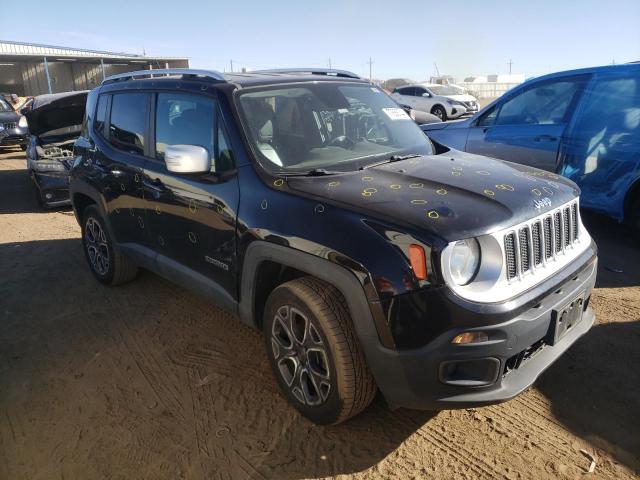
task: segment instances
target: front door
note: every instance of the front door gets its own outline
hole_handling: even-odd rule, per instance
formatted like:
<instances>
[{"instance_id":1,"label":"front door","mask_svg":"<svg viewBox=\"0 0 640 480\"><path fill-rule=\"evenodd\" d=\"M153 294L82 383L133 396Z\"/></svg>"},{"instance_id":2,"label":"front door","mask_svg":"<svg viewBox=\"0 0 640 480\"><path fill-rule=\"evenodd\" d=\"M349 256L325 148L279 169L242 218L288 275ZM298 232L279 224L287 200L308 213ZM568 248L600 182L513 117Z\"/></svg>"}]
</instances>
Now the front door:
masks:
<instances>
[{"instance_id":1,"label":"front door","mask_svg":"<svg viewBox=\"0 0 640 480\"><path fill-rule=\"evenodd\" d=\"M512 93L473 123L468 136L465 150L469 152L515 162L550 171L556 171L559 147L575 106L584 88L587 76L576 76L532 84Z\"/></svg>"},{"instance_id":2,"label":"front door","mask_svg":"<svg viewBox=\"0 0 640 480\"><path fill-rule=\"evenodd\" d=\"M160 272L178 276L185 281L207 282L211 280L232 296L236 297L236 224L235 220L239 201L238 183L234 168L232 155L222 123L218 118L215 97L188 93L160 93L154 95L152 114L155 124L153 154L144 169L143 184L151 246L158 252L157 261ZM212 161L211 171L207 174L185 175L169 172L164 161L164 155L167 145L199 145L208 150Z\"/></svg>"}]
</instances>

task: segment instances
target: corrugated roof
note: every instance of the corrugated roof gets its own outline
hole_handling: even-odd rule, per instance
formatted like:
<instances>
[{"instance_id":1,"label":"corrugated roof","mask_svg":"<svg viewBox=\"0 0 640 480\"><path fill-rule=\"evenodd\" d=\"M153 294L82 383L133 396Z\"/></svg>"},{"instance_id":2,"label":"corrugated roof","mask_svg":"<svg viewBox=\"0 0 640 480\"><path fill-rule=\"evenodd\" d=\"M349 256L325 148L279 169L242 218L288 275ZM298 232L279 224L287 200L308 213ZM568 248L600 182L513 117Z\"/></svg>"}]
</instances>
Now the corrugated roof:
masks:
<instances>
[{"instance_id":1,"label":"corrugated roof","mask_svg":"<svg viewBox=\"0 0 640 480\"><path fill-rule=\"evenodd\" d=\"M38 56L36 57L50 56L84 58L96 58L111 59L134 60L187 60L187 57L163 57L139 55L121 52L113 52L73 48L49 45L28 43L0 40L0 55L5 56Z\"/></svg>"}]
</instances>

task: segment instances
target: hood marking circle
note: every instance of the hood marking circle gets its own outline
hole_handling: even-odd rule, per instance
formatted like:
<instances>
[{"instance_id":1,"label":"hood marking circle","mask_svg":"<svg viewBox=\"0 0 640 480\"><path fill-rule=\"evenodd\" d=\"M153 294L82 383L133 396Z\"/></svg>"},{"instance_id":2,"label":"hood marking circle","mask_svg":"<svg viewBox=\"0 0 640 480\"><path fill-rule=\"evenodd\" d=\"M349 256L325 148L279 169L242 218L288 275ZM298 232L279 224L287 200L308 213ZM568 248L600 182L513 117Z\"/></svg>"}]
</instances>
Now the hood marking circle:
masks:
<instances>
[{"instance_id":1,"label":"hood marking circle","mask_svg":"<svg viewBox=\"0 0 640 480\"><path fill-rule=\"evenodd\" d=\"M514 187L508 184L497 184L495 187L500 190L504 190L513 192L515 189Z\"/></svg>"},{"instance_id":2,"label":"hood marking circle","mask_svg":"<svg viewBox=\"0 0 640 480\"><path fill-rule=\"evenodd\" d=\"M486 175L484 176L490 175L490 172L484 170L480 170L475 172L480 175Z\"/></svg>"},{"instance_id":3,"label":"hood marking circle","mask_svg":"<svg viewBox=\"0 0 640 480\"><path fill-rule=\"evenodd\" d=\"M553 195L554 193L552 189L548 187L544 186L546 187L543 187L544 192L550 195Z\"/></svg>"},{"instance_id":4,"label":"hood marking circle","mask_svg":"<svg viewBox=\"0 0 640 480\"><path fill-rule=\"evenodd\" d=\"M412 201L411 199L411 204L418 205L424 205L428 203L428 201L423 199L413 199Z\"/></svg>"},{"instance_id":5,"label":"hood marking circle","mask_svg":"<svg viewBox=\"0 0 640 480\"><path fill-rule=\"evenodd\" d=\"M279 187L283 185L284 184L284 180L282 179L276 179L273 183L274 186Z\"/></svg>"},{"instance_id":6,"label":"hood marking circle","mask_svg":"<svg viewBox=\"0 0 640 480\"><path fill-rule=\"evenodd\" d=\"M430 210L427 214L428 217L432 219L438 219L439 217L439 213L435 210Z\"/></svg>"},{"instance_id":7,"label":"hood marking circle","mask_svg":"<svg viewBox=\"0 0 640 480\"><path fill-rule=\"evenodd\" d=\"M495 196L495 192L489 189L486 189L482 192L485 194L489 196Z\"/></svg>"},{"instance_id":8,"label":"hood marking circle","mask_svg":"<svg viewBox=\"0 0 640 480\"><path fill-rule=\"evenodd\" d=\"M423 188L424 186L424 184L422 183L413 183L409 185L409 188Z\"/></svg>"},{"instance_id":9,"label":"hood marking circle","mask_svg":"<svg viewBox=\"0 0 640 480\"><path fill-rule=\"evenodd\" d=\"M322 213L326 210L325 209L324 205L320 204L317 204L314 209L315 212L318 213Z\"/></svg>"},{"instance_id":10,"label":"hood marking circle","mask_svg":"<svg viewBox=\"0 0 640 480\"><path fill-rule=\"evenodd\" d=\"M373 179L373 177L369 176L363 176L362 179L364 181L372 181Z\"/></svg>"},{"instance_id":11,"label":"hood marking circle","mask_svg":"<svg viewBox=\"0 0 640 480\"><path fill-rule=\"evenodd\" d=\"M262 210L266 210L268 207L268 203L266 199L263 199L260 206Z\"/></svg>"},{"instance_id":12,"label":"hood marking circle","mask_svg":"<svg viewBox=\"0 0 640 480\"><path fill-rule=\"evenodd\" d=\"M542 194L542 193L539 189L535 188L531 190L532 193L537 196L541 196Z\"/></svg>"},{"instance_id":13,"label":"hood marking circle","mask_svg":"<svg viewBox=\"0 0 640 480\"><path fill-rule=\"evenodd\" d=\"M388 188L395 189L401 189L402 187L401 185L397 184L393 184Z\"/></svg>"},{"instance_id":14,"label":"hood marking circle","mask_svg":"<svg viewBox=\"0 0 640 480\"><path fill-rule=\"evenodd\" d=\"M341 182L333 181L327 184L328 187L335 187L339 185L340 183Z\"/></svg>"},{"instance_id":15,"label":"hood marking circle","mask_svg":"<svg viewBox=\"0 0 640 480\"><path fill-rule=\"evenodd\" d=\"M436 193L439 195L446 195L448 193L446 189L442 188L440 188L436 190Z\"/></svg>"}]
</instances>

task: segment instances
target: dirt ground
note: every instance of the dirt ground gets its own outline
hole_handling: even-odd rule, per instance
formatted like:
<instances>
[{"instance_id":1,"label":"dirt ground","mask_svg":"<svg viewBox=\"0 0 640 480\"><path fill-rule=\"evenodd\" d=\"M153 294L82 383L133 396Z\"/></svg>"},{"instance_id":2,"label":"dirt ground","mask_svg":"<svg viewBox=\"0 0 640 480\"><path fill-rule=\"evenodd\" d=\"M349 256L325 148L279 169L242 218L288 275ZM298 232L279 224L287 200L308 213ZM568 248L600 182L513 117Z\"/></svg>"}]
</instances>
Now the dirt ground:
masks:
<instances>
[{"instance_id":1,"label":"dirt ground","mask_svg":"<svg viewBox=\"0 0 640 480\"><path fill-rule=\"evenodd\" d=\"M436 413L404 410L390 411L380 397L361 415L338 427L315 427L281 399L265 357L261 335L194 295L146 271L135 282L111 289L96 283L85 264L76 222L70 210L41 211L37 206L21 150L0 152L0 479L58 479L131 478L142 479L259 478L296 479L323 477L386 478L582 478L591 463L582 449L597 458L594 478L635 478L640 471L640 250L621 227L606 219L587 216L588 224L600 247L600 272L593 301L598 323L526 393L507 403L489 407Z\"/></svg>"}]
</instances>

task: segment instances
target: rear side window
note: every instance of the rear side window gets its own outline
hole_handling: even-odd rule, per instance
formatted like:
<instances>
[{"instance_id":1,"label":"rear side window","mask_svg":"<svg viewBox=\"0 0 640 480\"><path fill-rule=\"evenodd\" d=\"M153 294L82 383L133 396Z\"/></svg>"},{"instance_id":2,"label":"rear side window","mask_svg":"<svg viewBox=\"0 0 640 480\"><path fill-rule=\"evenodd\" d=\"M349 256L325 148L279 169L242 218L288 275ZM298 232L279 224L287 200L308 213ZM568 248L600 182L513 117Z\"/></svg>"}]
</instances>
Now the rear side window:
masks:
<instances>
[{"instance_id":1,"label":"rear side window","mask_svg":"<svg viewBox=\"0 0 640 480\"><path fill-rule=\"evenodd\" d=\"M108 97L105 95L101 95L98 100L95 116L94 123L94 127L97 132L104 134L104 127L106 120Z\"/></svg>"},{"instance_id":2,"label":"rear side window","mask_svg":"<svg viewBox=\"0 0 640 480\"><path fill-rule=\"evenodd\" d=\"M582 80L574 78L544 83L527 89L503 103L496 121L496 125L508 125L545 124L550 125L566 123L568 110L583 84Z\"/></svg>"},{"instance_id":3,"label":"rear side window","mask_svg":"<svg viewBox=\"0 0 640 480\"><path fill-rule=\"evenodd\" d=\"M146 121L148 114L148 103L149 95L145 93L124 93L112 95L112 102L108 138L109 142L116 148L132 153L144 155Z\"/></svg>"},{"instance_id":4,"label":"rear side window","mask_svg":"<svg viewBox=\"0 0 640 480\"><path fill-rule=\"evenodd\" d=\"M402 95L411 96L415 96L415 88L413 87L407 87L399 89L399 93Z\"/></svg>"}]
</instances>

